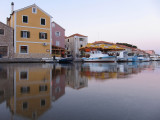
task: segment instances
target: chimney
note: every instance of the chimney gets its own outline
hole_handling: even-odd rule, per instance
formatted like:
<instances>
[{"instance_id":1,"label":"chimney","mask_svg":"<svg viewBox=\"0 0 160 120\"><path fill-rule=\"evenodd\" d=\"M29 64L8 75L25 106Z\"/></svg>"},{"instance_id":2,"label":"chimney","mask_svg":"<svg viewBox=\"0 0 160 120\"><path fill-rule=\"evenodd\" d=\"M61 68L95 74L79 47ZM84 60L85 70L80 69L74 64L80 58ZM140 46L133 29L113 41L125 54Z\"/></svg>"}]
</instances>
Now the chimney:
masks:
<instances>
[{"instance_id":1,"label":"chimney","mask_svg":"<svg viewBox=\"0 0 160 120\"><path fill-rule=\"evenodd\" d=\"M13 13L14 9L14 2L12 2L11 5L11 15Z\"/></svg>"}]
</instances>

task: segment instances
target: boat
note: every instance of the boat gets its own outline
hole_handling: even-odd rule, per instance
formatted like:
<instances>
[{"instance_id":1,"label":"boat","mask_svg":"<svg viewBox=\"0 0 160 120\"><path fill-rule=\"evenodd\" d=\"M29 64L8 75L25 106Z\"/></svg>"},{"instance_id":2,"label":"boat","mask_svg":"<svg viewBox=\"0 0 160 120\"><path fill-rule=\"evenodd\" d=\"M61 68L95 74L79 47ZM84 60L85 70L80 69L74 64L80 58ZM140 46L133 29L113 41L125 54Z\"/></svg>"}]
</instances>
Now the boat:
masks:
<instances>
[{"instance_id":1,"label":"boat","mask_svg":"<svg viewBox=\"0 0 160 120\"><path fill-rule=\"evenodd\" d=\"M149 62L150 60L150 58L148 56L144 55L138 55L138 60L141 62Z\"/></svg>"},{"instance_id":2,"label":"boat","mask_svg":"<svg viewBox=\"0 0 160 120\"><path fill-rule=\"evenodd\" d=\"M159 60L159 56L157 55L154 55L150 56L151 60L154 61L158 61Z\"/></svg>"},{"instance_id":3,"label":"boat","mask_svg":"<svg viewBox=\"0 0 160 120\"><path fill-rule=\"evenodd\" d=\"M59 61L59 63L69 63L73 62L73 57L68 57L66 58L61 58Z\"/></svg>"},{"instance_id":4,"label":"boat","mask_svg":"<svg viewBox=\"0 0 160 120\"><path fill-rule=\"evenodd\" d=\"M102 51L96 50L98 51L90 51L89 55L91 55L87 58L88 57L84 57L82 58L84 62L116 62L117 60L116 56L109 56L108 54L104 53L100 52Z\"/></svg>"},{"instance_id":5,"label":"boat","mask_svg":"<svg viewBox=\"0 0 160 120\"><path fill-rule=\"evenodd\" d=\"M50 58L43 58L42 57L41 62L50 63L54 63L58 61L52 57Z\"/></svg>"},{"instance_id":6,"label":"boat","mask_svg":"<svg viewBox=\"0 0 160 120\"><path fill-rule=\"evenodd\" d=\"M128 53L127 61L130 62L137 62L138 60L138 58L136 54L134 53Z\"/></svg>"},{"instance_id":7,"label":"boat","mask_svg":"<svg viewBox=\"0 0 160 120\"><path fill-rule=\"evenodd\" d=\"M128 51L119 51L121 52L117 53L117 61L120 62L126 62L128 57L127 52Z\"/></svg>"}]
</instances>

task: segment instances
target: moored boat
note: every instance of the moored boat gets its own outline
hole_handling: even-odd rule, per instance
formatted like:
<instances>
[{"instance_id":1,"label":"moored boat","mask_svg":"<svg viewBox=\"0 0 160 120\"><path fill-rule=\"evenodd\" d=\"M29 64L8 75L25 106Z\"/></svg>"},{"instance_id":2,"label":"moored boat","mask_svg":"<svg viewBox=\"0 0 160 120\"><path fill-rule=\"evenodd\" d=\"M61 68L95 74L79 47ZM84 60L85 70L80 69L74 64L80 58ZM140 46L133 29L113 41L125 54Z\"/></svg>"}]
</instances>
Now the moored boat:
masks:
<instances>
[{"instance_id":1,"label":"moored boat","mask_svg":"<svg viewBox=\"0 0 160 120\"><path fill-rule=\"evenodd\" d=\"M72 57L69 57L65 58L61 58L59 61L59 63L69 63L73 62L73 58Z\"/></svg>"},{"instance_id":2,"label":"moored boat","mask_svg":"<svg viewBox=\"0 0 160 120\"><path fill-rule=\"evenodd\" d=\"M82 58L84 62L116 62L117 60L116 56L109 56L106 52L105 54L100 51L92 51L91 50L90 55L87 59L87 57L84 57Z\"/></svg>"}]
</instances>

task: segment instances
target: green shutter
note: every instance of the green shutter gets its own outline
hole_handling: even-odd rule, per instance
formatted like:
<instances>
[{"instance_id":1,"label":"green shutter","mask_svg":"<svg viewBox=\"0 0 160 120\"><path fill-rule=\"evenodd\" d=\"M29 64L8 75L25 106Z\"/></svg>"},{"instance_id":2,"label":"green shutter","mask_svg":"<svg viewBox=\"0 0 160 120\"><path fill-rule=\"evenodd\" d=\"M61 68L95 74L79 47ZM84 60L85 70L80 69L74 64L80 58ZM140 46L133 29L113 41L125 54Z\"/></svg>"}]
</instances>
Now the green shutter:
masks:
<instances>
[{"instance_id":1,"label":"green shutter","mask_svg":"<svg viewBox=\"0 0 160 120\"><path fill-rule=\"evenodd\" d=\"M39 39L41 39L41 33L39 33Z\"/></svg>"},{"instance_id":2,"label":"green shutter","mask_svg":"<svg viewBox=\"0 0 160 120\"><path fill-rule=\"evenodd\" d=\"M21 31L21 37L23 37L23 31Z\"/></svg>"},{"instance_id":3,"label":"green shutter","mask_svg":"<svg viewBox=\"0 0 160 120\"><path fill-rule=\"evenodd\" d=\"M30 38L30 32L27 32L27 38Z\"/></svg>"},{"instance_id":4,"label":"green shutter","mask_svg":"<svg viewBox=\"0 0 160 120\"><path fill-rule=\"evenodd\" d=\"M45 39L47 39L47 33L45 33Z\"/></svg>"}]
</instances>

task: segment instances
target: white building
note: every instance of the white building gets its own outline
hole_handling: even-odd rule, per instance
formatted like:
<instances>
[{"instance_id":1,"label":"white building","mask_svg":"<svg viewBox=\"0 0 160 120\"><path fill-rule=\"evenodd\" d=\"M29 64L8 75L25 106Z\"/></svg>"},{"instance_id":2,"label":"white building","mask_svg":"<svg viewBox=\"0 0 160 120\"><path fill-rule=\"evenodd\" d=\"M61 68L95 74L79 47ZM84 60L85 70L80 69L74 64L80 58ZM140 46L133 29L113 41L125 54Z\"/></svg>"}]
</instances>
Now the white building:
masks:
<instances>
[{"instance_id":1,"label":"white building","mask_svg":"<svg viewBox=\"0 0 160 120\"><path fill-rule=\"evenodd\" d=\"M86 36L78 34L74 34L70 36L65 38L65 49L67 50L67 54L68 56L71 55L75 58L78 58L81 54L79 50L80 48L86 46L88 42L88 36Z\"/></svg>"}]
</instances>

